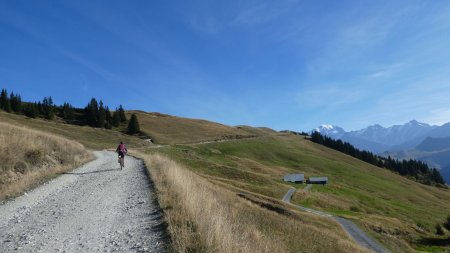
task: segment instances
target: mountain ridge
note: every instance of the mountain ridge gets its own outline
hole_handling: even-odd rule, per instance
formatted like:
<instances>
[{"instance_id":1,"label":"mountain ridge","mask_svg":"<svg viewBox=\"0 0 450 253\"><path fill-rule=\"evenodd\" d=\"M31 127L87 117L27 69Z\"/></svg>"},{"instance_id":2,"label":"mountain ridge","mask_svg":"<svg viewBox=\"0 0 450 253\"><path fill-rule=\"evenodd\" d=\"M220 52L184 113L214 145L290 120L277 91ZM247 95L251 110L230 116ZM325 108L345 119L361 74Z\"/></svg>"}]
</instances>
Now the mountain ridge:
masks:
<instances>
[{"instance_id":1,"label":"mountain ridge","mask_svg":"<svg viewBox=\"0 0 450 253\"><path fill-rule=\"evenodd\" d=\"M447 183L450 182L450 151L450 122L439 126L419 122L416 120L412 120L402 125L395 125L388 127L384 127L378 124L372 125L362 129L346 132L342 127L331 125L322 125L312 131L317 131L326 136L336 139L340 139L350 143L356 147L363 150L367 150L386 157L390 156L397 159L416 159L426 162L429 166L439 168L443 176Z\"/></svg>"},{"instance_id":2,"label":"mountain ridge","mask_svg":"<svg viewBox=\"0 0 450 253\"><path fill-rule=\"evenodd\" d=\"M312 130L311 132L317 131L332 138L339 139L349 142L359 148L367 150L376 153L380 153L397 149L406 149L414 147L424 140L427 136L444 137L450 137L450 122L441 126L431 125L426 123L422 123L416 120L412 120L408 122L400 125L393 125L389 127L384 127L379 124L374 124L359 130L345 131L342 127L326 124L320 126Z\"/></svg>"}]
</instances>

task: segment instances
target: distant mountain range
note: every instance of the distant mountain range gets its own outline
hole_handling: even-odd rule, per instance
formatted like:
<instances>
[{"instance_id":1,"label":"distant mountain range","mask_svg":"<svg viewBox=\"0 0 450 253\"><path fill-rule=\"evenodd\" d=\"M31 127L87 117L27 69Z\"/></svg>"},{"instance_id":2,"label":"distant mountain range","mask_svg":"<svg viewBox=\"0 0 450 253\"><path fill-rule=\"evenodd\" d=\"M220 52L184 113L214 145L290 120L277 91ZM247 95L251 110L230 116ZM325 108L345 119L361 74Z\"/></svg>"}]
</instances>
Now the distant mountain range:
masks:
<instances>
[{"instance_id":1,"label":"distant mountain range","mask_svg":"<svg viewBox=\"0 0 450 253\"><path fill-rule=\"evenodd\" d=\"M378 124L370 126L360 130L347 132L341 127L330 125L322 125L317 128L312 130L335 139L340 139L350 143L359 149L363 150L367 150L380 155L394 157L398 159L418 159L426 162L431 166L441 169L441 173L447 182L450 183L450 122L441 126L431 125L413 120L402 125L396 125L389 127L384 127Z\"/></svg>"}]
</instances>

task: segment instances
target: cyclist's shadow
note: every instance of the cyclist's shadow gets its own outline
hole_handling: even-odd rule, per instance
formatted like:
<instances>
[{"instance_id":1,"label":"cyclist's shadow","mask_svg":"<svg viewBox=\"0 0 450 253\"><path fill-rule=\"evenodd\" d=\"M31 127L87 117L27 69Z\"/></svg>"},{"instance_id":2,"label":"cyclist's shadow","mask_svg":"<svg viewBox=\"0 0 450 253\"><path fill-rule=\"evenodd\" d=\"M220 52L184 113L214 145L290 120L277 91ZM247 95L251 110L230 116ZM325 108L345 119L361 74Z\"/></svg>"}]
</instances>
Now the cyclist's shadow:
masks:
<instances>
[{"instance_id":1,"label":"cyclist's shadow","mask_svg":"<svg viewBox=\"0 0 450 253\"><path fill-rule=\"evenodd\" d=\"M119 168L117 169L109 169L93 171L85 172L65 172L61 174L77 175L85 175L90 174L101 173L115 171L121 171L121 169Z\"/></svg>"}]
</instances>

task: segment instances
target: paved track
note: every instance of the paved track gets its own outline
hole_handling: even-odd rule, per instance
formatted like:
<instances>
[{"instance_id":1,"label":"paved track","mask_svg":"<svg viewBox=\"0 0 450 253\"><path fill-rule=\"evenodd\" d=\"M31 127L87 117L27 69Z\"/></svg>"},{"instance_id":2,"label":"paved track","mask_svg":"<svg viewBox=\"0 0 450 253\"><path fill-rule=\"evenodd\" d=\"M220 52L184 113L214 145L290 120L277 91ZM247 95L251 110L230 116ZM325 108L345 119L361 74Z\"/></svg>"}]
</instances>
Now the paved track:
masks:
<instances>
[{"instance_id":1,"label":"paved track","mask_svg":"<svg viewBox=\"0 0 450 253\"><path fill-rule=\"evenodd\" d=\"M296 205L299 209L319 216L331 218L337 221L341 226L354 241L360 245L368 249L378 253L389 253L389 251L383 246L370 237L361 230L357 225L350 221L344 218L331 215L324 212L308 208L298 205ZM282 199L282 201L289 203L291 199L293 194L295 193L296 189L289 189Z\"/></svg>"}]
</instances>

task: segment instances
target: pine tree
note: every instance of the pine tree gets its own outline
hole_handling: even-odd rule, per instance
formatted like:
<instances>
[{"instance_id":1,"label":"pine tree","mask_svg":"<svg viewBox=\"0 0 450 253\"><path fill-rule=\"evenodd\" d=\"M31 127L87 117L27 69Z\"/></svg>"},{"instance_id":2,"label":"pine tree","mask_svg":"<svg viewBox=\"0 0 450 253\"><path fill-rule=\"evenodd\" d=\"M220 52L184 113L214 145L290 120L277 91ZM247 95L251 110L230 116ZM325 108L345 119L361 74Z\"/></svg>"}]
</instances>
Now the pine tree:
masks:
<instances>
[{"instance_id":1,"label":"pine tree","mask_svg":"<svg viewBox=\"0 0 450 253\"><path fill-rule=\"evenodd\" d=\"M93 127L97 126L98 119L99 113L98 104L95 98L92 98L90 102L88 104L85 109L85 118L86 122L89 126L93 126Z\"/></svg>"},{"instance_id":2,"label":"pine tree","mask_svg":"<svg viewBox=\"0 0 450 253\"><path fill-rule=\"evenodd\" d=\"M68 103L64 103L61 112L61 116L65 121L69 123L75 120L75 115L74 108Z\"/></svg>"},{"instance_id":3,"label":"pine tree","mask_svg":"<svg viewBox=\"0 0 450 253\"><path fill-rule=\"evenodd\" d=\"M54 115L53 101L51 97L51 96L49 97L44 97L42 104L43 110L43 114L46 119L51 120L53 119L55 114Z\"/></svg>"},{"instance_id":4,"label":"pine tree","mask_svg":"<svg viewBox=\"0 0 450 253\"><path fill-rule=\"evenodd\" d=\"M7 98L5 111L9 113L12 111L11 105L11 101L8 99Z\"/></svg>"},{"instance_id":5,"label":"pine tree","mask_svg":"<svg viewBox=\"0 0 450 253\"><path fill-rule=\"evenodd\" d=\"M127 120L124 109L123 108L121 104L119 107L118 113L119 111L120 121L122 122L126 122Z\"/></svg>"},{"instance_id":6,"label":"pine tree","mask_svg":"<svg viewBox=\"0 0 450 253\"><path fill-rule=\"evenodd\" d=\"M104 128L105 127L106 115L104 106L102 101L100 101L99 106L99 111L98 116L97 127L102 128Z\"/></svg>"},{"instance_id":7,"label":"pine tree","mask_svg":"<svg viewBox=\"0 0 450 253\"><path fill-rule=\"evenodd\" d=\"M3 109L3 106L5 98L4 93L5 95L5 89L2 89L0 95L0 109L4 110Z\"/></svg>"},{"instance_id":8,"label":"pine tree","mask_svg":"<svg viewBox=\"0 0 450 253\"><path fill-rule=\"evenodd\" d=\"M110 110L108 106L106 106L105 109L106 121L111 123L112 119L112 116Z\"/></svg>"},{"instance_id":9,"label":"pine tree","mask_svg":"<svg viewBox=\"0 0 450 253\"><path fill-rule=\"evenodd\" d=\"M2 89L0 96L0 109L7 111L5 110L7 109L8 97L7 90L6 89Z\"/></svg>"},{"instance_id":10,"label":"pine tree","mask_svg":"<svg viewBox=\"0 0 450 253\"><path fill-rule=\"evenodd\" d=\"M128 133L131 134L135 134L140 133L140 129L137 117L135 114L132 114L132 115L129 122L128 127Z\"/></svg>"},{"instance_id":11,"label":"pine tree","mask_svg":"<svg viewBox=\"0 0 450 253\"><path fill-rule=\"evenodd\" d=\"M11 109L11 110L15 112L16 110L15 111L16 106L16 102L15 99L16 101L15 95L12 91L10 94L9 101L10 99Z\"/></svg>"},{"instance_id":12,"label":"pine tree","mask_svg":"<svg viewBox=\"0 0 450 253\"><path fill-rule=\"evenodd\" d=\"M21 112L22 110L22 104L20 95L14 95L13 91L12 93L11 91L10 99L11 107L12 111L17 112Z\"/></svg>"},{"instance_id":13,"label":"pine tree","mask_svg":"<svg viewBox=\"0 0 450 253\"><path fill-rule=\"evenodd\" d=\"M445 182L442 176L438 170L434 168L431 171L431 177L433 181L438 183L441 184L445 184Z\"/></svg>"},{"instance_id":14,"label":"pine tree","mask_svg":"<svg viewBox=\"0 0 450 253\"><path fill-rule=\"evenodd\" d=\"M38 106L37 103L28 103L26 104L25 104L23 109L24 113L27 117L34 118L36 118L39 114L38 110Z\"/></svg>"},{"instance_id":15,"label":"pine tree","mask_svg":"<svg viewBox=\"0 0 450 253\"><path fill-rule=\"evenodd\" d=\"M112 126L117 127L120 125L120 118L118 110L116 109L117 110L113 113L112 122Z\"/></svg>"},{"instance_id":16,"label":"pine tree","mask_svg":"<svg viewBox=\"0 0 450 253\"><path fill-rule=\"evenodd\" d=\"M105 121L105 128L107 129L111 129L112 127L112 118L110 110L108 106L106 106L105 111L106 120Z\"/></svg>"},{"instance_id":17,"label":"pine tree","mask_svg":"<svg viewBox=\"0 0 450 253\"><path fill-rule=\"evenodd\" d=\"M39 101L36 105L36 107L38 115L44 115L45 112L44 111L42 103Z\"/></svg>"}]
</instances>

